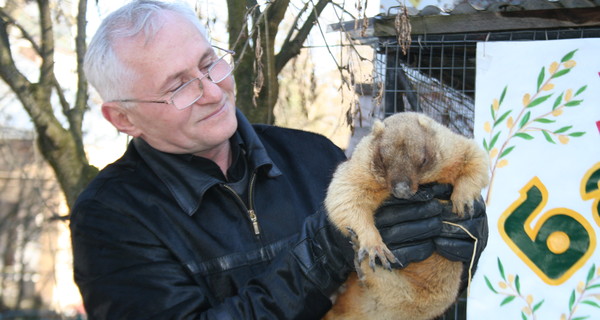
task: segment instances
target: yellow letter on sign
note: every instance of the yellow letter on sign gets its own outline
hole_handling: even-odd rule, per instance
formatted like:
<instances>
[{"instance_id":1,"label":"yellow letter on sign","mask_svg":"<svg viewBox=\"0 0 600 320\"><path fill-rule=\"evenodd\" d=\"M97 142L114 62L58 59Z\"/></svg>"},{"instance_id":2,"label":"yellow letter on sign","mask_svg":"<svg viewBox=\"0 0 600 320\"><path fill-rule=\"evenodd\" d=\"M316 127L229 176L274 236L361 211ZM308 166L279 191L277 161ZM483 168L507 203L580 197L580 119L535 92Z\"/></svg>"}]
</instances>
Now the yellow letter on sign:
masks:
<instances>
[{"instance_id":1,"label":"yellow letter on sign","mask_svg":"<svg viewBox=\"0 0 600 320\"><path fill-rule=\"evenodd\" d=\"M581 189L581 195L583 200L588 200L595 199L592 208L593 216L597 224L600 226L600 162L598 162L585 174L582 180Z\"/></svg>"}]
</instances>

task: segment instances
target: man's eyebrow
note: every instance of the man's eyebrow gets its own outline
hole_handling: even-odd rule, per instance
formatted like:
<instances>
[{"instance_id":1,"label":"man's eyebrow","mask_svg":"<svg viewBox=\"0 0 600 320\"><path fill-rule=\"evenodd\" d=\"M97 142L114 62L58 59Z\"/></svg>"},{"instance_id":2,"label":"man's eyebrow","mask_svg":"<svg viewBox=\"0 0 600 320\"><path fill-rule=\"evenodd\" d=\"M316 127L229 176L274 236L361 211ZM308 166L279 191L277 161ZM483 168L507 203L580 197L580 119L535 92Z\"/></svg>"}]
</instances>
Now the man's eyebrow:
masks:
<instances>
[{"instance_id":1,"label":"man's eyebrow","mask_svg":"<svg viewBox=\"0 0 600 320\"><path fill-rule=\"evenodd\" d=\"M163 85L159 88L161 92L166 92L169 88L169 86L174 80L179 78L183 76L187 73L189 72L188 68L183 70L179 71L169 76L163 81ZM198 63L197 62L196 67L203 61L214 54L214 50L208 50L199 58Z\"/></svg>"}]
</instances>

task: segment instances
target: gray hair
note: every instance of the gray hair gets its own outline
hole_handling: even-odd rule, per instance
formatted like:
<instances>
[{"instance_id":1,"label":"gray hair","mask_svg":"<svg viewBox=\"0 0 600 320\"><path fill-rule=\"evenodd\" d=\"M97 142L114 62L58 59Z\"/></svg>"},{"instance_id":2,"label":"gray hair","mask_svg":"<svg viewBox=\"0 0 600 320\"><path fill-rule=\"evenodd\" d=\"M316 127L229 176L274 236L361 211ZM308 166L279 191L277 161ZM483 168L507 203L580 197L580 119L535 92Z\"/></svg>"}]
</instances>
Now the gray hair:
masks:
<instances>
[{"instance_id":1,"label":"gray hair","mask_svg":"<svg viewBox=\"0 0 600 320\"><path fill-rule=\"evenodd\" d=\"M132 84L136 79L136 74L122 63L113 48L114 43L121 38L133 37L141 33L146 37L146 42L150 41L160 29L162 25L160 19L164 11L169 11L177 14L194 25L206 39L206 31L195 12L187 4L180 2L166 2L154 0L134 0L110 14L103 20L91 41L84 59L84 72L89 82L98 92L104 101L129 98L125 96L131 87L123 84Z\"/></svg>"}]
</instances>

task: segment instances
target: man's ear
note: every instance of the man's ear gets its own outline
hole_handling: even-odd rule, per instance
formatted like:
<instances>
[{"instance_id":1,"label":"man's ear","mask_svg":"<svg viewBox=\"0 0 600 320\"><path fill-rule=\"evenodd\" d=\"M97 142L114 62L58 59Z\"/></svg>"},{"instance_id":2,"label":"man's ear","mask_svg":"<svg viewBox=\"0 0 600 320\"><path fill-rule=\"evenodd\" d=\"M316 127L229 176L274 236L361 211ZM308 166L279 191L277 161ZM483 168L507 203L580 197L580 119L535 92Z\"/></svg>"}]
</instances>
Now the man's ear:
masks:
<instances>
[{"instance_id":1,"label":"man's ear","mask_svg":"<svg viewBox=\"0 0 600 320\"><path fill-rule=\"evenodd\" d=\"M130 119L129 114L125 108L120 105L116 103L111 102L107 102L101 105L101 110L103 115L105 119L111 123L117 130L133 137L137 137L141 134L138 129Z\"/></svg>"}]
</instances>

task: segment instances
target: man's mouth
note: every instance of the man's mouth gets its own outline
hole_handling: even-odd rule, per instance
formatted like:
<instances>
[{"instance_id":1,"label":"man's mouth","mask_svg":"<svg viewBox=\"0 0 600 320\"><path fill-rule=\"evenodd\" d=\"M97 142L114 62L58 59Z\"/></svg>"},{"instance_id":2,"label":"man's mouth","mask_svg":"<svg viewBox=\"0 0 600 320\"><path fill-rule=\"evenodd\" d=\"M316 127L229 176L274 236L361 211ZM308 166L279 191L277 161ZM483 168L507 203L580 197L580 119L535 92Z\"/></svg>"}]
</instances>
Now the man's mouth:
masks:
<instances>
[{"instance_id":1,"label":"man's mouth","mask_svg":"<svg viewBox=\"0 0 600 320\"><path fill-rule=\"evenodd\" d=\"M207 120L216 116L224 112L226 108L227 104L225 102L222 106L213 112L198 121L202 121Z\"/></svg>"}]
</instances>

